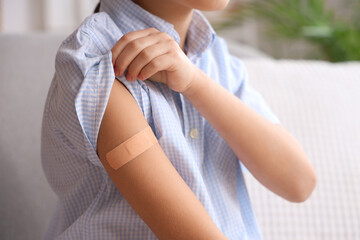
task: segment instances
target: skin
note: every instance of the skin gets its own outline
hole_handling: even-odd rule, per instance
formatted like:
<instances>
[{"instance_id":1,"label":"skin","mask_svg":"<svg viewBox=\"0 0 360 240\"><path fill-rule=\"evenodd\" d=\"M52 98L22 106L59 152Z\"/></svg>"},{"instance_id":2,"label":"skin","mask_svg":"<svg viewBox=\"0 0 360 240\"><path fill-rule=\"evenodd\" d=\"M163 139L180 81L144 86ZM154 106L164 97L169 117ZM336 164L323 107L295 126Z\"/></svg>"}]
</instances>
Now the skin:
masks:
<instances>
[{"instance_id":1,"label":"skin","mask_svg":"<svg viewBox=\"0 0 360 240\"><path fill-rule=\"evenodd\" d=\"M220 134L247 168L254 176L259 181L270 190L289 201L298 202L304 201L309 197L316 185L316 174L314 169L301 146L287 130L278 124L273 124L250 108L239 99L205 74L188 59L183 51L183 44L189 24L189 18L194 8L210 10L208 6L213 6L213 11L225 7L228 1L213 1L214 5L206 5L212 1L171 0L159 0L155 1L134 1L147 10L155 13L172 23L179 32L182 41L179 45L169 36L154 29L148 29L132 32L125 35L116 43L112 50L114 67L116 76L122 75L128 69L126 77L129 81L133 81L137 78L141 80L148 80L165 83L172 89L183 94ZM173 12L165 9L180 9Z\"/></svg>"},{"instance_id":2,"label":"skin","mask_svg":"<svg viewBox=\"0 0 360 240\"><path fill-rule=\"evenodd\" d=\"M100 126L97 144L97 152L104 167L113 182L121 194L157 237L159 239L183 240L187 239L202 240L224 240L228 239L219 229L214 223L204 207L173 166L158 143L154 145L147 150L116 170L110 167L106 158L106 154L127 139L149 126L139 107L131 94L122 83L118 81L114 81L107 106Z\"/></svg>"},{"instance_id":3,"label":"skin","mask_svg":"<svg viewBox=\"0 0 360 240\"><path fill-rule=\"evenodd\" d=\"M153 28L127 33L112 48L114 71L116 76L123 75L127 69L126 79L130 81L137 79L154 81L163 83L173 90L183 94L220 134L251 173L265 186L270 190L289 201L300 202L307 199L315 187L316 177L314 169L300 145L282 126L270 122L247 106L242 101L213 80L192 63L183 51L186 34L194 8L202 10L219 10L226 6L227 0L133 0L147 10L173 24L181 39L178 45L171 37ZM97 144L97 153L109 176L123 196L159 239L227 239L214 223L206 210L172 165L159 144L156 144L117 170L112 169L107 162L106 154L120 144L146 127L148 124L134 98L121 82L114 81L107 106L100 126Z\"/></svg>"},{"instance_id":4,"label":"skin","mask_svg":"<svg viewBox=\"0 0 360 240\"><path fill-rule=\"evenodd\" d=\"M220 10L226 7L229 1L227 0L156 0L152 1L146 0L132 0L136 3L148 11L173 24L181 39L180 46L183 50L186 36L186 33L190 23L193 10L194 9L205 11L213 11Z\"/></svg>"},{"instance_id":5,"label":"skin","mask_svg":"<svg viewBox=\"0 0 360 240\"><path fill-rule=\"evenodd\" d=\"M148 124L133 96L121 82L115 80L112 87L107 105L100 126L97 142L97 153L106 171L116 187L125 199L148 226L158 239L183 240L187 239L202 240L224 240L228 239L216 225L202 204L182 178L169 160L159 144L154 145L117 170L111 168L106 159L106 154L120 144L145 128ZM168 45L167 52L175 53L169 48L180 50L175 56L183 58L180 62L187 60L181 49L168 35L161 33L154 29L149 29L141 32L137 31L126 35L112 49L113 56L118 56L113 59L114 69L119 55L129 65L133 62L134 58L142 52L141 56L153 57L152 53L163 51L164 46ZM179 76L178 72L174 72L177 79L185 77L183 71ZM123 63L119 61L120 67L116 70L122 72L127 68L122 69ZM143 47L151 51L137 51L141 48L139 43L144 45ZM139 57L138 64L142 65L142 61ZM157 74L161 77L166 71ZM133 60L128 61L129 55ZM134 39L142 40L133 42ZM154 70L149 68L150 73Z\"/></svg>"}]
</instances>

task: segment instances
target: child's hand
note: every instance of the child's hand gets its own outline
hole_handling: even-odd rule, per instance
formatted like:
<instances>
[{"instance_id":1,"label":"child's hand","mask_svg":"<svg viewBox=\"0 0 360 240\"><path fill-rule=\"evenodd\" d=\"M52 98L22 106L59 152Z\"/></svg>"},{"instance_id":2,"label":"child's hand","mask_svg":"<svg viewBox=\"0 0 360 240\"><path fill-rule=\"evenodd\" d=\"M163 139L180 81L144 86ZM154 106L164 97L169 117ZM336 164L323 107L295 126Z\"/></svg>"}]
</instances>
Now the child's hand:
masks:
<instances>
[{"instance_id":1,"label":"child's hand","mask_svg":"<svg viewBox=\"0 0 360 240\"><path fill-rule=\"evenodd\" d=\"M159 31L153 28L142 30L128 33L121 37L112 49L112 62L114 66L115 76L119 76L124 74L127 69L127 71L125 76L128 81L133 81L137 78L140 80L144 80L148 79L152 81L161 82L166 84L173 90L179 92L184 92L187 88L194 78L197 67L189 60L175 40L171 38L168 34Z\"/></svg>"}]
</instances>

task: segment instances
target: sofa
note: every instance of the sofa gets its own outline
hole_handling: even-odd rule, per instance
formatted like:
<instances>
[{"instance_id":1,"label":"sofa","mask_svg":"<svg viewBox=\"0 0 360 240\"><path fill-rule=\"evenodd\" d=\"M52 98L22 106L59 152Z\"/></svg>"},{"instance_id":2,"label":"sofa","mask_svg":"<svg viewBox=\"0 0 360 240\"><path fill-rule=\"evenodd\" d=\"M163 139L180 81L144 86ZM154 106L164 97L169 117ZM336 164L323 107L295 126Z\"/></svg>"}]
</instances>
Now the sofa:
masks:
<instances>
[{"instance_id":1,"label":"sofa","mask_svg":"<svg viewBox=\"0 0 360 240\"><path fill-rule=\"evenodd\" d=\"M248 70L250 84L261 93L283 125L301 144L316 169L318 180L316 188L308 200L303 203L291 203L279 197L265 188L254 179L250 173L245 173L246 182L256 216L265 240L297 239L306 240L324 239L331 240L360 239L360 62L353 62L336 64L320 61L292 60L276 60L248 46L229 40L230 51L242 59ZM40 239L48 223L54 209L57 199L47 182L41 167L40 150L40 132L43 107L54 70L54 58L61 41L67 36L45 33L33 33L20 35L0 34L0 195L0 239Z\"/></svg>"}]
</instances>

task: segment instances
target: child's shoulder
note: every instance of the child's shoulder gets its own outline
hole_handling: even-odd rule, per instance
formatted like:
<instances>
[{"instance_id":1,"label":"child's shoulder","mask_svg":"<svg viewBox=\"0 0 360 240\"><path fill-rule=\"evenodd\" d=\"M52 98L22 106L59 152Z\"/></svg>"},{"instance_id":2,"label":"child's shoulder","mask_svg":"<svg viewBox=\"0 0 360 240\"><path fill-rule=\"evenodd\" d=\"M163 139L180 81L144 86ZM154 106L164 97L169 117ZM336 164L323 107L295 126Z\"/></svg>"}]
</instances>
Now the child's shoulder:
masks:
<instances>
[{"instance_id":1,"label":"child's shoulder","mask_svg":"<svg viewBox=\"0 0 360 240\"><path fill-rule=\"evenodd\" d=\"M119 28L114 22L108 14L104 12L100 12L98 13L92 14L83 20L83 22L62 42L62 46L70 44L75 41L83 45L95 45L103 53L108 52L123 34Z\"/></svg>"},{"instance_id":2,"label":"child's shoulder","mask_svg":"<svg viewBox=\"0 0 360 240\"><path fill-rule=\"evenodd\" d=\"M230 49L229 45L226 39L221 36L217 35L215 35L214 41L211 47L207 53L208 55L206 59L213 59L214 63L216 63L218 68L225 68L229 69L229 68L237 73L238 73L239 69L244 69L244 64L242 60L231 52Z\"/></svg>"},{"instance_id":3,"label":"child's shoulder","mask_svg":"<svg viewBox=\"0 0 360 240\"><path fill-rule=\"evenodd\" d=\"M81 82L86 74L93 69L97 68L101 61L103 63L111 64L111 49L117 41L122 35L121 31L112 20L107 13L102 12L88 16L61 44L55 56L55 69L58 79L62 79L64 81L68 81ZM73 73L71 78L68 77L69 68L72 68Z\"/></svg>"},{"instance_id":4,"label":"child's shoulder","mask_svg":"<svg viewBox=\"0 0 360 240\"><path fill-rule=\"evenodd\" d=\"M247 77L247 72L246 67L243 60L232 54L226 39L220 36L216 35L214 41L212 45L208 50L204 52L203 56L199 60L199 66L208 66L203 68L213 79L232 92L234 92L238 85L245 81Z\"/></svg>"},{"instance_id":5,"label":"child's shoulder","mask_svg":"<svg viewBox=\"0 0 360 240\"><path fill-rule=\"evenodd\" d=\"M222 55L223 58L226 58L233 57L229 50L227 40L222 37L216 34L214 40L214 42L211 48L211 53L214 55L218 55L216 56Z\"/></svg>"}]
</instances>

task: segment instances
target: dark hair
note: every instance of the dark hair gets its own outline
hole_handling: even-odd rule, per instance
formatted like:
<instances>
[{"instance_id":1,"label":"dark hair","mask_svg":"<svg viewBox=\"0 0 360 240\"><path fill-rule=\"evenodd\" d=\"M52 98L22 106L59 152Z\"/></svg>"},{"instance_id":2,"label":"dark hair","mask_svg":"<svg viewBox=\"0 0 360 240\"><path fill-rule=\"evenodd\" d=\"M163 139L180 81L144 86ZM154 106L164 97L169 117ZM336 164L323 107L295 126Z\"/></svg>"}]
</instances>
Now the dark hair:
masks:
<instances>
[{"instance_id":1,"label":"dark hair","mask_svg":"<svg viewBox=\"0 0 360 240\"><path fill-rule=\"evenodd\" d=\"M98 13L100 9L100 2L99 2L96 7L94 11L94 13Z\"/></svg>"}]
</instances>

